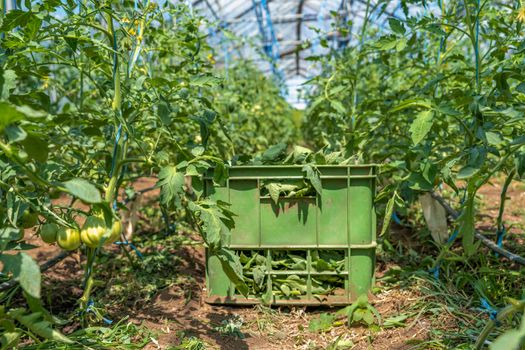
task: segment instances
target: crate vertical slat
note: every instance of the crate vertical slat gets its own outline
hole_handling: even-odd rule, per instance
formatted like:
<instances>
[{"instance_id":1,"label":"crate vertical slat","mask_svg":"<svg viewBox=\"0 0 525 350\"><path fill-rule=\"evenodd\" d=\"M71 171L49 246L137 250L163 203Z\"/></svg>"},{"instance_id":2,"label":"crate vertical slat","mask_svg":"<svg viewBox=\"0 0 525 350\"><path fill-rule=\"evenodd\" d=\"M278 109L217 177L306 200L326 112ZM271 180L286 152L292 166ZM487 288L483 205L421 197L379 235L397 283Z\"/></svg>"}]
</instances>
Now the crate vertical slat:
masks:
<instances>
[{"instance_id":1,"label":"crate vertical slat","mask_svg":"<svg viewBox=\"0 0 525 350\"><path fill-rule=\"evenodd\" d=\"M322 184L322 194L297 198L280 198L277 204L268 196L260 196L264 181L296 180L305 178L301 166L241 166L228 168L228 179L224 186L214 185L212 170L204 178L206 195L214 199L229 202L235 215L235 227L228 242L222 242L235 251L257 250L263 253L266 261L266 291L276 287L273 279L284 279L292 275L305 279L306 291L300 295L286 297L279 291L273 290L272 303L278 305L286 304L319 305L347 305L359 296L368 292L374 281L376 234L376 221L374 204L376 165L325 165L317 166ZM207 253L206 274L208 295L206 302L214 304L257 304L264 292L247 298L237 294L234 287L223 271L219 259ZM282 250L303 251L307 265L304 271L272 270L273 255ZM344 271L316 271L312 265L312 253L320 254L325 250L334 250L342 254ZM328 295L316 294L312 283L323 276L339 277L342 287Z\"/></svg>"}]
</instances>

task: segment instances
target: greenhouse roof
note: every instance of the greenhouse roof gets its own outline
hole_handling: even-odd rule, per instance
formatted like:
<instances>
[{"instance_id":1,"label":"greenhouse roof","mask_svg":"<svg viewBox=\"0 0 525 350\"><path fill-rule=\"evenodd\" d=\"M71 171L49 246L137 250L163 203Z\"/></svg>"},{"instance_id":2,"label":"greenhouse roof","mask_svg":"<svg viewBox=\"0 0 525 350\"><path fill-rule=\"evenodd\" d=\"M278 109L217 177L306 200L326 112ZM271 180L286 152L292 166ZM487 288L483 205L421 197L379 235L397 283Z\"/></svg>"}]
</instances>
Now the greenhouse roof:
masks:
<instances>
[{"instance_id":1,"label":"greenhouse roof","mask_svg":"<svg viewBox=\"0 0 525 350\"><path fill-rule=\"evenodd\" d=\"M333 29L336 24L343 25L347 23L355 27L361 25L367 2L363 0L210 0L193 0L191 4L194 10L213 22L215 27L209 27L209 41L216 53L216 61L227 68L235 59L249 59L255 61L263 71L273 74L287 85L289 101L297 100L296 88L306 80L318 73L318 69L306 58L310 56L326 53L329 47L336 48L343 48L352 38ZM228 32L241 39L244 44L230 40Z\"/></svg>"}]
</instances>

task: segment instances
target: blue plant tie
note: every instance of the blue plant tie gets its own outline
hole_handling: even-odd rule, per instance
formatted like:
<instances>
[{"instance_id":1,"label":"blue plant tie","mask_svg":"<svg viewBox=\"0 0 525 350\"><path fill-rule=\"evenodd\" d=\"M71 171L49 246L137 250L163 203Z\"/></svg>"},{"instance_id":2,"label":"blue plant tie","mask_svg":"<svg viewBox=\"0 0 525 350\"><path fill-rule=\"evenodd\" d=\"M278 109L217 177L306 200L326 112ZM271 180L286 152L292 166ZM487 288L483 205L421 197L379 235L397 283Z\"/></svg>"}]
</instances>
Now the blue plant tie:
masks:
<instances>
[{"instance_id":1,"label":"blue plant tie","mask_svg":"<svg viewBox=\"0 0 525 350\"><path fill-rule=\"evenodd\" d=\"M497 242L496 242L499 247L502 247L503 239L506 234L506 230L505 226L502 226L502 229L497 231Z\"/></svg>"},{"instance_id":2,"label":"blue plant tie","mask_svg":"<svg viewBox=\"0 0 525 350\"><path fill-rule=\"evenodd\" d=\"M502 229L497 231L497 238L496 243L498 247L502 247L504 237L506 234L506 229L504 225L502 225ZM494 256L499 257L499 253L496 252Z\"/></svg>"},{"instance_id":3,"label":"blue plant tie","mask_svg":"<svg viewBox=\"0 0 525 350\"><path fill-rule=\"evenodd\" d=\"M452 243L457 237L459 233L458 229L456 228L451 236L448 238L447 243L448 244Z\"/></svg>"},{"instance_id":4,"label":"blue plant tie","mask_svg":"<svg viewBox=\"0 0 525 350\"><path fill-rule=\"evenodd\" d=\"M442 260L438 261L434 267L428 270L429 274L430 272L436 280L439 280L440 273L440 269L441 261Z\"/></svg>"},{"instance_id":5,"label":"blue plant tie","mask_svg":"<svg viewBox=\"0 0 525 350\"><path fill-rule=\"evenodd\" d=\"M136 246L130 242L126 240L127 241L121 242L123 241L118 241L113 244L119 245L128 246L134 250L137 255L140 259L143 259L143 257L142 253L138 250Z\"/></svg>"},{"instance_id":6,"label":"blue plant tie","mask_svg":"<svg viewBox=\"0 0 525 350\"><path fill-rule=\"evenodd\" d=\"M88 313L90 312L96 315L97 315L93 308L94 304L93 300L89 300L87 307L85 312ZM103 316L101 316L103 321L107 324L109 325L113 323L113 321L112 320L107 318Z\"/></svg>"},{"instance_id":7,"label":"blue plant tie","mask_svg":"<svg viewBox=\"0 0 525 350\"><path fill-rule=\"evenodd\" d=\"M462 197L460 201L460 204L463 205L466 199L467 192L466 187L463 191L463 193Z\"/></svg>"},{"instance_id":8,"label":"blue plant tie","mask_svg":"<svg viewBox=\"0 0 525 350\"><path fill-rule=\"evenodd\" d=\"M392 219L395 223L399 225L403 225L399 217L398 216L396 211L395 210L392 214Z\"/></svg>"},{"instance_id":9,"label":"blue plant tie","mask_svg":"<svg viewBox=\"0 0 525 350\"><path fill-rule=\"evenodd\" d=\"M481 310L488 313L491 320L496 322L497 325L499 325L499 321L497 319L498 311L491 306L485 298L480 298L481 308Z\"/></svg>"}]
</instances>

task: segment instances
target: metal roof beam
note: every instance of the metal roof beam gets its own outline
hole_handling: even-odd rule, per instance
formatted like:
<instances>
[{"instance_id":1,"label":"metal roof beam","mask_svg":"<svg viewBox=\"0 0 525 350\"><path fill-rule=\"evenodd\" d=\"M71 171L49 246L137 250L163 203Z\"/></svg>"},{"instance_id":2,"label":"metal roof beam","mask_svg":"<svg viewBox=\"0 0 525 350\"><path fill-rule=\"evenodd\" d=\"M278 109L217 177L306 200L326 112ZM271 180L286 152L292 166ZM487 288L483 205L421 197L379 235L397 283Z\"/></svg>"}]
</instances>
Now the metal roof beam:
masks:
<instances>
[{"instance_id":1,"label":"metal roof beam","mask_svg":"<svg viewBox=\"0 0 525 350\"><path fill-rule=\"evenodd\" d=\"M296 39L301 42L301 31L303 20L299 19L297 23L296 30ZM300 59L299 50L296 50L296 59L295 57L296 65L296 71L298 75L300 71ZM299 5L298 3L297 15L301 15L302 16L303 7L305 2L305 0L300 0Z\"/></svg>"},{"instance_id":2,"label":"metal roof beam","mask_svg":"<svg viewBox=\"0 0 525 350\"><path fill-rule=\"evenodd\" d=\"M299 20L303 21L314 20L316 19L316 15L312 14L308 14L302 15L292 14L294 15L272 16L272 20L274 24L283 23L290 23ZM242 23L249 22L256 22L258 18L254 17L246 17L242 18L239 18L224 20L225 23L232 24Z\"/></svg>"}]
</instances>

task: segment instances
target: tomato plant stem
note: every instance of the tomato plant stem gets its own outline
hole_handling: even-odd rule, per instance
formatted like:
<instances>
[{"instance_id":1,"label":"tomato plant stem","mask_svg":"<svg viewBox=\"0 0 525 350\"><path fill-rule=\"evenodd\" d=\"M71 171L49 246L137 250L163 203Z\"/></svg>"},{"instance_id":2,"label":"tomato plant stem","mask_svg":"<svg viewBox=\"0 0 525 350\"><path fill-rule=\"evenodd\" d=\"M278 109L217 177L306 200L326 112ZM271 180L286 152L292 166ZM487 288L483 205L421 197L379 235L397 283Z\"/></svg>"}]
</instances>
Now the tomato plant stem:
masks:
<instances>
[{"instance_id":1,"label":"tomato plant stem","mask_svg":"<svg viewBox=\"0 0 525 350\"><path fill-rule=\"evenodd\" d=\"M522 301L517 301L510 305L504 308L500 311L498 313L494 320L490 319L478 337L475 346L476 349L482 349L484 344L494 327L496 327L496 323L502 321L506 319L510 316L518 312L525 312L525 300L520 300Z\"/></svg>"},{"instance_id":2,"label":"tomato plant stem","mask_svg":"<svg viewBox=\"0 0 525 350\"><path fill-rule=\"evenodd\" d=\"M82 297L80 299L80 309L84 317L89 302L91 293L94 283L93 273L92 272L97 250L96 248L90 248L88 247L86 251L87 261L84 270L84 289Z\"/></svg>"}]
</instances>

